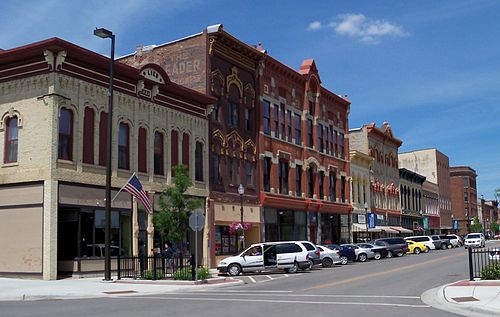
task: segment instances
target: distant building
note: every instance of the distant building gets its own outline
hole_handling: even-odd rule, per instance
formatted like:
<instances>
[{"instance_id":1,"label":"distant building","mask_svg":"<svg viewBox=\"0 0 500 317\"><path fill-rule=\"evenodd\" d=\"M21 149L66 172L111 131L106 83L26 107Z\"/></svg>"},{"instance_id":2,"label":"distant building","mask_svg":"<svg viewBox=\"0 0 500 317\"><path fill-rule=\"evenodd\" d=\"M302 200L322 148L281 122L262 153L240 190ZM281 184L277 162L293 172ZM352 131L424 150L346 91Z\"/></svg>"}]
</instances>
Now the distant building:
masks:
<instances>
[{"instance_id":1,"label":"distant building","mask_svg":"<svg viewBox=\"0 0 500 317\"><path fill-rule=\"evenodd\" d=\"M450 167L450 179L452 210L452 219L458 221L458 229L459 234L465 234L470 232L470 226L474 218L477 217L481 220L484 218L478 212L476 181L477 175L475 170L467 166L457 166L455 167Z\"/></svg>"},{"instance_id":2,"label":"distant building","mask_svg":"<svg viewBox=\"0 0 500 317\"><path fill-rule=\"evenodd\" d=\"M419 150L399 154L399 166L419 174L425 176L427 181L437 184L439 191L439 205L440 227L440 231L444 233L450 232L452 228L451 196L449 166L449 158L444 154L434 148L429 149Z\"/></svg>"},{"instance_id":3,"label":"distant building","mask_svg":"<svg viewBox=\"0 0 500 317\"><path fill-rule=\"evenodd\" d=\"M381 230L388 234L409 234L414 232L401 227L401 213L398 158L398 150L403 142L394 136L392 129L388 123L384 122L381 127L377 127L374 123L369 124L357 129L351 129L349 132L350 149L364 153L374 158L372 172L370 176L371 192L371 201L369 205L370 211L375 213L377 218L377 226L382 226Z\"/></svg>"},{"instance_id":4,"label":"distant building","mask_svg":"<svg viewBox=\"0 0 500 317\"><path fill-rule=\"evenodd\" d=\"M441 229L441 219L439 215L439 189L437 184L425 180L422 187L423 195L423 217L422 222L423 224L424 234L439 234Z\"/></svg>"},{"instance_id":5,"label":"distant building","mask_svg":"<svg viewBox=\"0 0 500 317\"><path fill-rule=\"evenodd\" d=\"M367 214L369 210L371 202L371 196L370 171L372 171L374 159L373 157L358 151L352 150L350 151L351 187L351 193L353 210L352 213L352 226L353 242L359 242L365 239L371 239L370 230L367 225Z\"/></svg>"},{"instance_id":6,"label":"distant building","mask_svg":"<svg viewBox=\"0 0 500 317\"><path fill-rule=\"evenodd\" d=\"M423 220L422 222L423 214L423 184L426 178L419 174L404 168L399 168L400 182L400 196L402 212L402 227L415 231L416 234L423 232Z\"/></svg>"}]
</instances>

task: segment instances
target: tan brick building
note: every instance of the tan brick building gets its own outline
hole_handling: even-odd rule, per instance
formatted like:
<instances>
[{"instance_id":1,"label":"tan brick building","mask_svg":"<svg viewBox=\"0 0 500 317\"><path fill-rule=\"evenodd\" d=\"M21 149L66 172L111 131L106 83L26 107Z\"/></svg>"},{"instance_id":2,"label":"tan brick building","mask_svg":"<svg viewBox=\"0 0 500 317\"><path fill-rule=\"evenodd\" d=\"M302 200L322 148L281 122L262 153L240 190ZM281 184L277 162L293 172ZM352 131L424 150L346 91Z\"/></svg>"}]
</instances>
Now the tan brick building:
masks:
<instances>
[{"instance_id":1,"label":"tan brick building","mask_svg":"<svg viewBox=\"0 0 500 317\"><path fill-rule=\"evenodd\" d=\"M29 275L51 279L57 278L58 274L102 272L104 267L101 247L104 242L105 153L108 103L109 59L105 57L60 39L55 38L0 52L0 185L0 249L3 255L0 260L0 275ZM136 172L144 187L150 194L161 192L171 181L171 167L180 163L188 164L195 185L188 193L203 198L208 197L208 105L214 102L212 98L170 82L166 73L155 65L145 65L140 69L116 63L115 74L112 155L112 196L125 184L132 173ZM113 201L111 218L112 250L126 254L137 253L138 240L142 240L149 251L153 248L153 230L150 217L143 211L132 213L133 202L129 194L123 192Z\"/></svg>"}]
</instances>

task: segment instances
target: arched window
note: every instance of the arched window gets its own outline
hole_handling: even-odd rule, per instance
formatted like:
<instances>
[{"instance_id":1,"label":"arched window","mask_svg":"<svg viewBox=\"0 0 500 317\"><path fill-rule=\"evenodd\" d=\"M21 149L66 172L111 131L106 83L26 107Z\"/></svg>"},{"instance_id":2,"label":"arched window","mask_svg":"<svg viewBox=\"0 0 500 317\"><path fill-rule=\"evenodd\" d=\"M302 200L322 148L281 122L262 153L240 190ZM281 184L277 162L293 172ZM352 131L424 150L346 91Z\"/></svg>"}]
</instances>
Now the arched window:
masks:
<instances>
[{"instance_id":1,"label":"arched window","mask_svg":"<svg viewBox=\"0 0 500 317\"><path fill-rule=\"evenodd\" d=\"M178 131L174 130L172 130L171 133L171 162L172 176L174 176L173 173L174 172L173 167L174 167L179 164L179 160L178 137Z\"/></svg>"},{"instance_id":2,"label":"arched window","mask_svg":"<svg viewBox=\"0 0 500 317\"><path fill-rule=\"evenodd\" d=\"M107 142L108 128L107 130L108 124L108 115L105 111L100 113L99 128L99 165L102 166L106 166L107 152Z\"/></svg>"},{"instance_id":3,"label":"arched window","mask_svg":"<svg viewBox=\"0 0 500 317\"><path fill-rule=\"evenodd\" d=\"M59 127L58 150L58 158L71 161L73 152L73 112L66 108L61 108L60 112L59 121Z\"/></svg>"},{"instance_id":4,"label":"arched window","mask_svg":"<svg viewBox=\"0 0 500 317\"><path fill-rule=\"evenodd\" d=\"M119 126L119 130L118 151L118 168L123 169L129 169L129 128L128 124L122 122Z\"/></svg>"},{"instance_id":5,"label":"arched window","mask_svg":"<svg viewBox=\"0 0 500 317\"><path fill-rule=\"evenodd\" d=\"M83 163L94 164L94 130L95 114L94 109L90 108L91 107L86 107L84 113L84 118L83 141Z\"/></svg>"},{"instance_id":6,"label":"arched window","mask_svg":"<svg viewBox=\"0 0 500 317\"><path fill-rule=\"evenodd\" d=\"M157 131L154 136L154 174L159 175L164 175L164 146L163 135L162 133Z\"/></svg>"},{"instance_id":7,"label":"arched window","mask_svg":"<svg viewBox=\"0 0 500 317\"><path fill-rule=\"evenodd\" d=\"M8 163L17 162L18 152L18 120L17 116L13 116L15 117L8 118L6 121L5 147L4 163Z\"/></svg>"},{"instance_id":8,"label":"arched window","mask_svg":"<svg viewBox=\"0 0 500 317\"><path fill-rule=\"evenodd\" d=\"M196 142L195 153L195 180L198 181L203 181L203 143L199 142Z\"/></svg>"},{"instance_id":9,"label":"arched window","mask_svg":"<svg viewBox=\"0 0 500 317\"><path fill-rule=\"evenodd\" d=\"M147 131L144 127L140 127L138 133L138 171L143 173L147 173Z\"/></svg>"},{"instance_id":10,"label":"arched window","mask_svg":"<svg viewBox=\"0 0 500 317\"><path fill-rule=\"evenodd\" d=\"M184 133L183 135L182 144L182 164L186 166L186 167L189 172L190 166L189 168L190 141L190 137L188 133Z\"/></svg>"}]
</instances>

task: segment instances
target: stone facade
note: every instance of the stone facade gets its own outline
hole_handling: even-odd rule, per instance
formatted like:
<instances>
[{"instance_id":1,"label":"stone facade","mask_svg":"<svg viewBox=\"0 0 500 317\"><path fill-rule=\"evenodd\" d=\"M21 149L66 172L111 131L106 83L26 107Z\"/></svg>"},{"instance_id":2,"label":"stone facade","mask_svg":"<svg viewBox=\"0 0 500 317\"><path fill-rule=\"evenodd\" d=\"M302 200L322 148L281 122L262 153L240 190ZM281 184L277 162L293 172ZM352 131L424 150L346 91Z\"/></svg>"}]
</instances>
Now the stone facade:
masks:
<instances>
[{"instance_id":1,"label":"stone facade","mask_svg":"<svg viewBox=\"0 0 500 317\"><path fill-rule=\"evenodd\" d=\"M439 211L441 230L445 233L450 231L452 227L451 214L451 194L450 185L449 162L449 158L435 148L402 153L399 154L399 158L400 166L417 173L425 176L428 181L437 184L439 189Z\"/></svg>"},{"instance_id":2,"label":"stone facade","mask_svg":"<svg viewBox=\"0 0 500 317\"><path fill-rule=\"evenodd\" d=\"M23 230L43 231L29 244L38 248L36 255L25 249L14 251L12 256L0 263L0 272L7 274L39 274L45 279L56 279L65 241L76 241L73 250L77 249L79 237L67 237L62 234L76 234L75 230L66 230L71 217L79 213L81 205L93 212L104 205L105 167L99 164L99 157L104 147L100 142L101 114L108 111L108 73L109 59L60 39L51 39L19 48L0 52L0 92L0 157L4 158L0 167L0 196L7 196L14 191L33 203L27 204L14 198L9 202L1 201L3 211L0 223L16 225L19 217L28 225L7 237L2 229L2 250L8 251L14 247L19 248L18 241L24 241ZM169 82L167 75L154 66L146 66L141 70L123 65L116 65L115 73L112 156L112 186L115 193L141 165L147 169L136 174L149 194L162 191L171 181L171 164L173 155L177 156L174 161L189 163L191 176L195 185L188 194L204 198L208 196L208 155L196 156L203 159L203 176L201 181L195 181L196 144L200 142L203 153L208 153L208 134L207 105L213 103L214 99ZM17 159L13 162L6 162L7 122L8 118L17 118L18 133L17 146ZM118 169L120 123L128 125L127 152L128 169ZM154 158L153 152L155 131L163 135L163 176L153 172ZM131 200L129 194L121 193L111 205L125 215L131 213ZM179 134L178 149L172 152L170 146L172 130ZM144 73L153 71L162 78L163 82L153 80ZM16 268L5 261L22 261L22 265ZM138 135L140 128L147 132L142 142ZM71 207L62 203L65 199L73 201ZM26 209L31 211L20 216L20 212ZM91 193L85 199L81 194L85 192ZM84 162L84 155L93 163ZM68 186L73 186L71 191L64 190ZM42 221L33 222L31 216ZM138 147L146 150L140 154ZM68 156L62 158L61 150ZM122 233L131 231L127 227ZM95 129L89 132L89 126Z\"/></svg>"},{"instance_id":3,"label":"stone facade","mask_svg":"<svg viewBox=\"0 0 500 317\"><path fill-rule=\"evenodd\" d=\"M384 122L380 128L376 127L374 123L365 125L361 128L349 130L349 137L351 149L359 151L374 158L372 173L370 178L371 188L371 196L370 211L377 213L377 224L397 227L401 227L401 213L399 181L398 156L398 149L403 142L393 135L392 129L388 123Z\"/></svg>"},{"instance_id":4,"label":"stone facade","mask_svg":"<svg viewBox=\"0 0 500 317\"><path fill-rule=\"evenodd\" d=\"M353 241L359 241L363 238L372 237L366 232L369 232L367 226L367 213L370 206L371 199L370 180L370 170L372 170L374 158L359 151L350 150L350 172L352 180L351 185L351 192L353 211L352 217L353 235Z\"/></svg>"},{"instance_id":5,"label":"stone facade","mask_svg":"<svg viewBox=\"0 0 500 317\"><path fill-rule=\"evenodd\" d=\"M423 229L423 224L422 219L424 207L423 206L423 184L425 180L425 177L414 172L408 170L404 168L399 168L400 182L400 195L402 211L402 227L422 233Z\"/></svg>"}]
</instances>

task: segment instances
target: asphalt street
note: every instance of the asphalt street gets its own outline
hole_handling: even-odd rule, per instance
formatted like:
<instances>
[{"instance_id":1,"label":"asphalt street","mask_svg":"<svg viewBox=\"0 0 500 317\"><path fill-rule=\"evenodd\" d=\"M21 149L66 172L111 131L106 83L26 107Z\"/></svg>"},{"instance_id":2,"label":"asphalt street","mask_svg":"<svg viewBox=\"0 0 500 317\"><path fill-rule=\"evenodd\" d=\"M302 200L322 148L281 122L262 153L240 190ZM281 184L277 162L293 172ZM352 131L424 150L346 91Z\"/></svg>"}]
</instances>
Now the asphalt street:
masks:
<instances>
[{"instance_id":1,"label":"asphalt street","mask_svg":"<svg viewBox=\"0 0 500 317\"><path fill-rule=\"evenodd\" d=\"M428 306L420 300L420 295L426 290L462 279L468 279L467 254L465 248L458 248L417 255L405 255L404 257L357 263L325 269L317 268L312 271L289 274L280 273L250 274L238 278L244 280L246 284L236 287L181 293L168 293L151 296L119 296L109 299L56 300L24 302L0 302L0 316L185 316L314 316L430 316L434 317L457 316Z\"/></svg>"}]
</instances>

